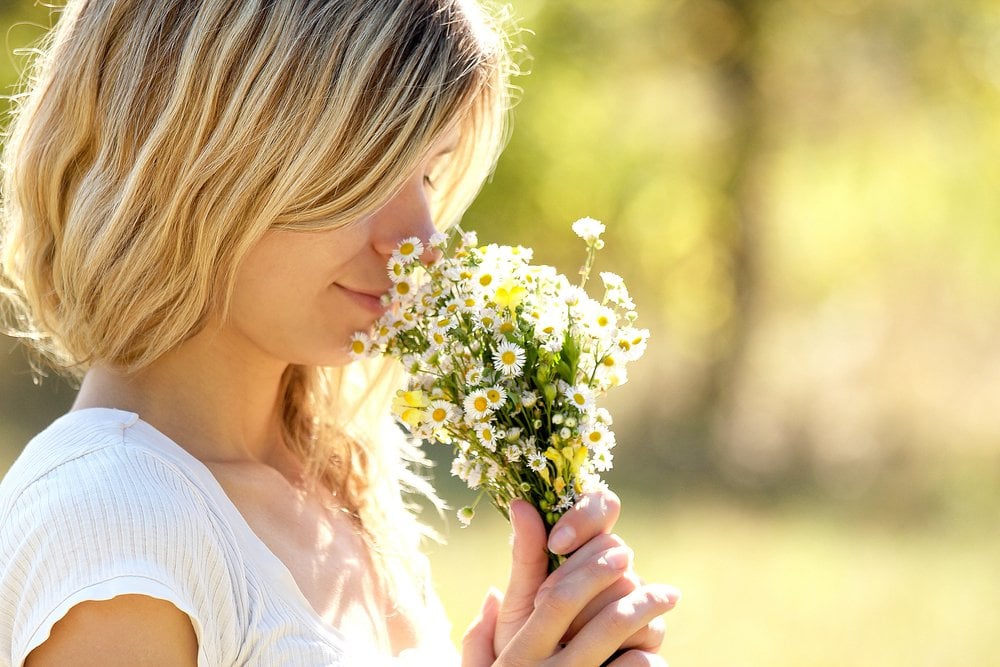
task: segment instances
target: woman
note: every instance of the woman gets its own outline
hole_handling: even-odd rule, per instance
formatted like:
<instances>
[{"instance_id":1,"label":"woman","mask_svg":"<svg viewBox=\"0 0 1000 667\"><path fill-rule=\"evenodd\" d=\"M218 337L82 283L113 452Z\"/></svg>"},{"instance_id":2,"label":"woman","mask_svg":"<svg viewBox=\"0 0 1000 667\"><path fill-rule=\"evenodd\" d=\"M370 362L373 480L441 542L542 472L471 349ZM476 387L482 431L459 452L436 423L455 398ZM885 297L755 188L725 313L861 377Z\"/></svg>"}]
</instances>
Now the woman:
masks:
<instances>
[{"instance_id":1,"label":"woman","mask_svg":"<svg viewBox=\"0 0 1000 667\"><path fill-rule=\"evenodd\" d=\"M74 409L31 441L0 487L0 665L370 665L389 655L427 665L446 664L454 654L417 545L421 530L401 495L421 485L407 466L415 456L384 421L396 373L384 362L348 364L347 341L381 314L386 261L400 238L429 235L455 222L492 168L503 140L509 60L502 34L471 1L449 0L71 0L38 60L14 118L6 152L3 278L18 332L55 367L83 378ZM545 532L537 513L523 502L512 505L514 567L505 597L491 592L463 644L463 665L599 665L613 655L614 666L660 664L661 621L678 596L669 587L641 584L630 568L630 550L610 532L619 511L614 495L588 496L555 527L548 546L572 557L561 569L546 577Z\"/></svg>"}]
</instances>

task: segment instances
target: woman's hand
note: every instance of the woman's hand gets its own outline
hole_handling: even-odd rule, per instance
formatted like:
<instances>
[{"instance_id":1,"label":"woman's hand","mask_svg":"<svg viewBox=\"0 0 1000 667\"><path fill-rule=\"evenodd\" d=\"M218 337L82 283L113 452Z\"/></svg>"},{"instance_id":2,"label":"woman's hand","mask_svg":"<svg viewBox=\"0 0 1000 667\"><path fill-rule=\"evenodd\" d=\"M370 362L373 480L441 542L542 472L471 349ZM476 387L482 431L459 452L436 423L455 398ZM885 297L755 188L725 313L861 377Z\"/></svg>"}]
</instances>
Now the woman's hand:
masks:
<instances>
[{"instance_id":1,"label":"woman's hand","mask_svg":"<svg viewBox=\"0 0 1000 667\"><path fill-rule=\"evenodd\" d=\"M573 553L557 571L547 576L545 527L537 513L529 504L516 500L509 509L514 533L512 572L506 596L490 591L480 616L470 628L463 643L463 666L468 667L491 665L600 665L615 653L614 666L664 664L657 655L663 636L662 614L673 607L680 595L673 587L643 584L631 569L631 551L611 531L621 508L617 497L608 491L586 496L554 526L547 545L554 553Z\"/></svg>"}]
</instances>

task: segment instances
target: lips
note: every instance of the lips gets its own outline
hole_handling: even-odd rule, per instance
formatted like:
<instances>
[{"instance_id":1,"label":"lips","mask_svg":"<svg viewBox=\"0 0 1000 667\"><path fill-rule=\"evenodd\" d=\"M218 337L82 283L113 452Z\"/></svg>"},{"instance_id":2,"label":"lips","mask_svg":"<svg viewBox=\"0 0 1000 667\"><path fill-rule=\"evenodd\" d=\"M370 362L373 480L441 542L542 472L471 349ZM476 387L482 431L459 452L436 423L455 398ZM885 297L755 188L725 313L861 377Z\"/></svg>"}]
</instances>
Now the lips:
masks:
<instances>
[{"instance_id":1,"label":"lips","mask_svg":"<svg viewBox=\"0 0 1000 667\"><path fill-rule=\"evenodd\" d=\"M358 290L335 284L342 292L360 306L378 315L384 313L387 307L382 302L381 298L388 290L376 291Z\"/></svg>"}]
</instances>

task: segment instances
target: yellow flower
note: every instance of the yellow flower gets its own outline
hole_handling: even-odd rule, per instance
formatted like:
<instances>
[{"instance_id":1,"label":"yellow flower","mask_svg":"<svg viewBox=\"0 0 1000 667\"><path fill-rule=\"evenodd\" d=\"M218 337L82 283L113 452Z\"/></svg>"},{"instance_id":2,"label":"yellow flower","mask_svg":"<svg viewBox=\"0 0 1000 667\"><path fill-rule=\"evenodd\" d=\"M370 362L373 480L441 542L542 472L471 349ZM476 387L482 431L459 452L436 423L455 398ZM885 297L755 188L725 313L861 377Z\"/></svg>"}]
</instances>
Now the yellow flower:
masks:
<instances>
[{"instance_id":1,"label":"yellow flower","mask_svg":"<svg viewBox=\"0 0 1000 667\"><path fill-rule=\"evenodd\" d=\"M393 412L400 420L412 427L419 426L427 417L425 409L431 404L425 393L419 390L408 391L398 390L393 403Z\"/></svg>"},{"instance_id":2,"label":"yellow flower","mask_svg":"<svg viewBox=\"0 0 1000 667\"><path fill-rule=\"evenodd\" d=\"M494 300L498 306L505 308L511 311L515 310L517 306L521 304L528 292L525 288L515 283L511 280L507 280L497 289L494 296Z\"/></svg>"}]
</instances>

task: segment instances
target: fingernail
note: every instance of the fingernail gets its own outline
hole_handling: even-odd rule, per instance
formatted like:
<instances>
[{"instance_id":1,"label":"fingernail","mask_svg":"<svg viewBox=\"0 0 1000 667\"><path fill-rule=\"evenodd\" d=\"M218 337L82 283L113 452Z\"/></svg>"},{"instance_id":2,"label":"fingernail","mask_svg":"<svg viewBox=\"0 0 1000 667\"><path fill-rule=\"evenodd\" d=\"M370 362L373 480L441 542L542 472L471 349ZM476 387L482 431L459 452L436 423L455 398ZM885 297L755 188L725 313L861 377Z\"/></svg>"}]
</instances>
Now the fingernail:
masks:
<instances>
[{"instance_id":1,"label":"fingernail","mask_svg":"<svg viewBox=\"0 0 1000 667\"><path fill-rule=\"evenodd\" d=\"M551 533L548 545L551 552L561 554L567 553L572 546L576 537L576 532L571 526L562 526Z\"/></svg>"},{"instance_id":2,"label":"fingernail","mask_svg":"<svg viewBox=\"0 0 1000 667\"><path fill-rule=\"evenodd\" d=\"M510 503L508 512L510 520L513 535L511 539L516 538L518 532L517 525L519 523L515 516L518 512L517 507L521 501L515 499Z\"/></svg>"},{"instance_id":3,"label":"fingernail","mask_svg":"<svg viewBox=\"0 0 1000 667\"><path fill-rule=\"evenodd\" d=\"M615 570L624 570L628 565L630 558L630 550L626 547L616 547L607 551L603 559L608 566Z\"/></svg>"}]
</instances>

